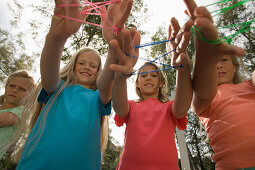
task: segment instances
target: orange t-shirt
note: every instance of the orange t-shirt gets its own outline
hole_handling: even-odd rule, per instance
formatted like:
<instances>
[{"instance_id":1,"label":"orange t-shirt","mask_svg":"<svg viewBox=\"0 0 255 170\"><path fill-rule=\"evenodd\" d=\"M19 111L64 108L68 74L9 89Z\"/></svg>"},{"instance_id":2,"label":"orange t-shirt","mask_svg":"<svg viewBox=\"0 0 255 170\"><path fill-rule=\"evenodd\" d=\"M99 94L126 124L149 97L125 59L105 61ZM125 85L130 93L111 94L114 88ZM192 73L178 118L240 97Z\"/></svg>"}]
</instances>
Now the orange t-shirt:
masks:
<instances>
[{"instance_id":1,"label":"orange t-shirt","mask_svg":"<svg viewBox=\"0 0 255 170\"><path fill-rule=\"evenodd\" d=\"M216 163L216 169L219 170L238 169L251 167L255 167L255 89L248 80L244 82L239 84L224 84L218 87L218 91L210 106L206 109L200 117L201 120L205 126L207 132L210 140L210 143L214 152L213 159Z\"/></svg>"},{"instance_id":2,"label":"orange t-shirt","mask_svg":"<svg viewBox=\"0 0 255 170\"><path fill-rule=\"evenodd\" d=\"M119 127L124 121L126 124L125 139L125 143L123 149L122 155L119 162L117 169L124 170L171 170L175 170L179 169L178 164L178 158L176 146L175 141L175 137L174 133L176 126L183 131L186 127L187 123L187 118L177 119L173 116L171 111L173 100L166 103L162 103L158 100L154 98L149 98L149 99L136 103L133 101L129 101L130 109L129 115L124 119L117 116L115 118L116 123Z\"/></svg>"}]
</instances>

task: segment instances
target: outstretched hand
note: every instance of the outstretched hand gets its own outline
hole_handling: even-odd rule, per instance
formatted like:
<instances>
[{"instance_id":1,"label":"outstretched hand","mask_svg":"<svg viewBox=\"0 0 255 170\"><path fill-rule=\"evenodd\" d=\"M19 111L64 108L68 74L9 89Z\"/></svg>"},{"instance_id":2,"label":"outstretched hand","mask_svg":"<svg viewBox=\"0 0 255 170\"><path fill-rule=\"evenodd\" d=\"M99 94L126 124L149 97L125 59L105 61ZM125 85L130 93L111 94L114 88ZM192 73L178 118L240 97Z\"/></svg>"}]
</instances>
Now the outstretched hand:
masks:
<instances>
[{"instance_id":1,"label":"outstretched hand","mask_svg":"<svg viewBox=\"0 0 255 170\"><path fill-rule=\"evenodd\" d=\"M194 25L198 28L207 40L215 40L219 38L217 29L213 24L213 19L209 11L204 7L197 7L197 6L194 0L184 0L185 5L186 3L187 9L186 14L194 21ZM244 55L244 51L242 48L224 43L216 44L212 44L202 41L196 37L195 40L195 44L198 55L212 55L218 60L220 56L225 55L229 55L242 56Z\"/></svg>"},{"instance_id":2,"label":"outstretched hand","mask_svg":"<svg viewBox=\"0 0 255 170\"><path fill-rule=\"evenodd\" d=\"M87 6L84 6L81 11L79 6L69 7L58 7L58 5L77 4L81 3L80 2L79 0L55 0L55 4L56 6L54 10L54 17L53 15L49 33L59 38L62 38L66 39L69 37L73 34L77 32L82 24L82 22L72 20L61 17L62 16L79 20L85 20L88 15L85 11L89 9L91 7Z\"/></svg>"},{"instance_id":3,"label":"outstretched hand","mask_svg":"<svg viewBox=\"0 0 255 170\"><path fill-rule=\"evenodd\" d=\"M110 5L106 11L105 7L100 8L101 16L101 21L103 28L103 30L102 28L104 38L107 42L109 44L110 42L114 37L119 30L120 32L123 27L124 29L124 26L130 14L133 2L133 0L121 0L118 2L116 2ZM108 29L110 28L115 28L113 29Z\"/></svg>"},{"instance_id":4,"label":"outstretched hand","mask_svg":"<svg viewBox=\"0 0 255 170\"><path fill-rule=\"evenodd\" d=\"M137 58L130 56L134 56L138 57L139 55L139 48L135 48L135 46L140 44L140 35L138 31L137 32L135 28L131 28L130 30L124 29L120 32L120 35L123 40L123 51L121 48L118 41L116 40L112 40L110 43L111 46L114 52L115 57L116 57L119 62L119 64L112 64L110 65L110 69L113 71L118 72L118 75L127 78L131 75L133 71L133 67L134 67L137 61Z\"/></svg>"},{"instance_id":5,"label":"outstretched hand","mask_svg":"<svg viewBox=\"0 0 255 170\"><path fill-rule=\"evenodd\" d=\"M181 29L180 26L178 22L175 18L172 18L170 22L168 36L168 40L172 40L168 42L167 41L166 48L169 53L170 51L169 55L171 59L171 65L179 67L181 63L180 64L180 59L178 59L179 61L176 60L181 53L186 53L186 49L188 45L190 38L191 34L190 29L193 24L193 21L191 20L187 21L183 26Z\"/></svg>"}]
</instances>

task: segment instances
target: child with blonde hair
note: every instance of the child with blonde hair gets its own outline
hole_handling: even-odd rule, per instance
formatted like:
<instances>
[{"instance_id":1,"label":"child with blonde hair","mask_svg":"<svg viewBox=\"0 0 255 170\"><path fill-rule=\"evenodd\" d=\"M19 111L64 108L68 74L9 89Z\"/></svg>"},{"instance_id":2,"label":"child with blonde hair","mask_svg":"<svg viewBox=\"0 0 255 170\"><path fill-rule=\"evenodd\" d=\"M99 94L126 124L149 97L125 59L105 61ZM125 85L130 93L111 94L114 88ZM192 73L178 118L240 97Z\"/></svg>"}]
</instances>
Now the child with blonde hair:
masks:
<instances>
[{"instance_id":1,"label":"child with blonde hair","mask_svg":"<svg viewBox=\"0 0 255 170\"><path fill-rule=\"evenodd\" d=\"M65 19L57 16L61 15L80 20L84 20L87 16L84 12L80 12L79 7L67 6L68 7L55 8L55 14L52 18L51 26L42 52L41 61L41 81L42 89L38 97L38 102L45 105L41 111L40 107L27 108L32 114L30 124L31 130L24 146L17 169L82 169L93 170L100 169L101 158L100 149L100 142L101 144L100 137L100 127L108 127L102 123L102 117L110 114L111 106L111 94L113 78L113 72L109 70L109 64L117 62L112 57L113 54L110 48L105 66L101 74L101 62L99 54L96 50L89 48L84 48L73 55L70 60L59 73L60 63L60 59L66 40L80 28L81 24L80 22ZM109 6L107 11L101 7L102 13L107 14L103 15L116 26L122 28L128 18L132 4L132 0L121 0ZM114 31L103 29L103 33L105 38L108 43L114 38ZM64 5L68 1L60 0L55 0L56 5ZM70 3L79 4L79 0L74 0ZM102 23L105 27L106 21L102 18ZM90 7L84 6L83 11Z\"/></svg>"},{"instance_id":2,"label":"child with blonde hair","mask_svg":"<svg viewBox=\"0 0 255 170\"><path fill-rule=\"evenodd\" d=\"M119 65L111 65L110 68L115 71L114 80L112 102L113 100L113 107L116 113L115 120L117 126L122 126L124 122L126 124L125 141L122 154L118 164L117 169L124 170L156 169L160 170L165 169L179 169L178 164L178 156L175 141L175 137L174 133L176 127L182 130L186 129L187 121L186 116L191 104L192 96L192 89L190 69L190 61L188 57L185 53L178 54L177 51L172 52L177 55L174 62L176 67L177 66L183 65L183 68L178 68L177 71L176 92L175 99L170 101L167 97L166 94L167 83L162 71L152 62L148 62L143 65L139 71L137 77L135 84L136 88L136 92L139 97L139 100L128 100L127 95L127 86L126 81L129 76L136 61L136 59L128 56L138 56L138 50L133 48L137 43L133 42L130 40L123 43L130 43L129 48L124 49L124 54L119 48L115 48L115 50L119 59ZM188 21L185 29L188 36L184 38L185 42L189 40L189 34L190 23ZM169 39L172 39L173 32L169 29ZM174 43L172 47L176 46Z\"/></svg>"},{"instance_id":3,"label":"child with blonde hair","mask_svg":"<svg viewBox=\"0 0 255 170\"><path fill-rule=\"evenodd\" d=\"M34 88L35 84L34 80L32 76L30 76L28 72L23 70L24 71L18 71L10 75L7 80L5 86L5 90L4 94L0 97L0 147L0 158L3 158L2 157L9 147L11 143L9 141L17 130L17 127L22 115L21 114L22 109L23 109L22 105L22 101L25 96L29 93L32 88Z\"/></svg>"},{"instance_id":4,"label":"child with blonde hair","mask_svg":"<svg viewBox=\"0 0 255 170\"><path fill-rule=\"evenodd\" d=\"M238 64L235 56L244 56L244 49L230 45L226 43L212 44L201 40L197 37L195 37L195 41L196 51L193 81L194 96L192 101L193 109L200 118L204 125L209 137L212 148L214 152L213 159L216 163L215 170L232 170L255 169L255 123L254 125L255 117L254 111L255 105L255 70L252 75L252 78L246 81L240 81L240 76L238 79ZM219 39L217 29L213 24L213 19L208 10L204 7L197 7L196 3L192 0L184 0L188 9L187 12L194 21L195 26L200 30L202 35L208 40L211 41Z\"/></svg>"}]
</instances>

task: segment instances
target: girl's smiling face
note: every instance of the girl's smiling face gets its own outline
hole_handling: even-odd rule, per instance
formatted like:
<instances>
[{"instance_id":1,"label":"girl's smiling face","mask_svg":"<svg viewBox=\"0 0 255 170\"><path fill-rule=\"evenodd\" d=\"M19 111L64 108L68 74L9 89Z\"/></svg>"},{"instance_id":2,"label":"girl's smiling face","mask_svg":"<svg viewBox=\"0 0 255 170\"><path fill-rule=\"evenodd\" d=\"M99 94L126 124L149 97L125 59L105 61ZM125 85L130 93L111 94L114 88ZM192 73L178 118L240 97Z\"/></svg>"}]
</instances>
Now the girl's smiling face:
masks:
<instances>
[{"instance_id":1,"label":"girl's smiling face","mask_svg":"<svg viewBox=\"0 0 255 170\"><path fill-rule=\"evenodd\" d=\"M153 65L149 64L141 69L140 72L143 74L139 74L137 85L137 86L140 90L142 95L145 100L152 97L157 99L158 97L159 92L159 88L161 85L160 80L159 82L159 77L158 72L150 72L151 71L155 71L156 69ZM148 72L150 73L142 73L143 72Z\"/></svg>"},{"instance_id":2,"label":"girl's smiling face","mask_svg":"<svg viewBox=\"0 0 255 170\"><path fill-rule=\"evenodd\" d=\"M231 56L223 56L217 64L218 81L218 86L222 84L233 84L233 81L236 70L236 66L234 65L232 61Z\"/></svg>"},{"instance_id":3,"label":"girl's smiling face","mask_svg":"<svg viewBox=\"0 0 255 170\"><path fill-rule=\"evenodd\" d=\"M94 82L98 72L99 62L100 62L98 57L92 52L91 51L87 51L82 53L77 57L77 60L75 64L74 72L77 80L77 84L79 84L86 88L87 88L91 89L92 87L93 82Z\"/></svg>"}]
</instances>

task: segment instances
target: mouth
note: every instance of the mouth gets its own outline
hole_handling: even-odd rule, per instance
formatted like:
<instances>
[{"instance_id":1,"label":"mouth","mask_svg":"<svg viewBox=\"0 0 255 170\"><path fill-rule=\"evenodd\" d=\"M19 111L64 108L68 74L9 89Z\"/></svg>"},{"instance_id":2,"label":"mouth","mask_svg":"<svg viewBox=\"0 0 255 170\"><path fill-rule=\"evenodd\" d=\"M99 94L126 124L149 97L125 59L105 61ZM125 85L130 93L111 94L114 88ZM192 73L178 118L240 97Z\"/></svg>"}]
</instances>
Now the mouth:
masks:
<instances>
[{"instance_id":1,"label":"mouth","mask_svg":"<svg viewBox=\"0 0 255 170\"><path fill-rule=\"evenodd\" d=\"M12 97L16 98L16 95L11 94L7 96Z\"/></svg>"},{"instance_id":2,"label":"mouth","mask_svg":"<svg viewBox=\"0 0 255 170\"><path fill-rule=\"evenodd\" d=\"M154 85L150 83L147 83L143 86L148 87L154 87Z\"/></svg>"},{"instance_id":3,"label":"mouth","mask_svg":"<svg viewBox=\"0 0 255 170\"><path fill-rule=\"evenodd\" d=\"M219 72L218 74L218 78L223 77L225 76L226 72Z\"/></svg>"},{"instance_id":4,"label":"mouth","mask_svg":"<svg viewBox=\"0 0 255 170\"><path fill-rule=\"evenodd\" d=\"M86 76L91 76L93 75L87 72L80 72L81 75Z\"/></svg>"}]
</instances>

